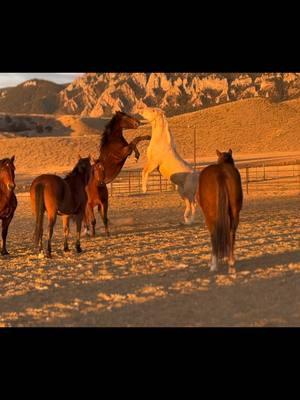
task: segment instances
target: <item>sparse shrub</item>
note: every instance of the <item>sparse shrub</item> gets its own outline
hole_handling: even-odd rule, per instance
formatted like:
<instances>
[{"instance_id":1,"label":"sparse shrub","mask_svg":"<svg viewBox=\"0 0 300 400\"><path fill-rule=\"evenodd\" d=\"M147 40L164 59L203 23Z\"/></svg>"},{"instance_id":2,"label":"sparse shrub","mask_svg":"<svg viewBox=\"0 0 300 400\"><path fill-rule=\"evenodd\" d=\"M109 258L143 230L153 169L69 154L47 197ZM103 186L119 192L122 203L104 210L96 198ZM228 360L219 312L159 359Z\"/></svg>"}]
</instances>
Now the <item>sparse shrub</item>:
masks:
<instances>
[{"instance_id":1,"label":"sparse shrub","mask_svg":"<svg viewBox=\"0 0 300 400\"><path fill-rule=\"evenodd\" d=\"M5 122L7 123L11 123L12 122L12 118L8 115L6 115L5 118Z\"/></svg>"},{"instance_id":2,"label":"sparse shrub","mask_svg":"<svg viewBox=\"0 0 300 400\"><path fill-rule=\"evenodd\" d=\"M46 132L52 132L53 128L52 126L48 125L45 127Z\"/></svg>"},{"instance_id":3,"label":"sparse shrub","mask_svg":"<svg viewBox=\"0 0 300 400\"><path fill-rule=\"evenodd\" d=\"M44 129L42 125L38 124L36 127L36 132L39 133L43 133Z\"/></svg>"}]
</instances>

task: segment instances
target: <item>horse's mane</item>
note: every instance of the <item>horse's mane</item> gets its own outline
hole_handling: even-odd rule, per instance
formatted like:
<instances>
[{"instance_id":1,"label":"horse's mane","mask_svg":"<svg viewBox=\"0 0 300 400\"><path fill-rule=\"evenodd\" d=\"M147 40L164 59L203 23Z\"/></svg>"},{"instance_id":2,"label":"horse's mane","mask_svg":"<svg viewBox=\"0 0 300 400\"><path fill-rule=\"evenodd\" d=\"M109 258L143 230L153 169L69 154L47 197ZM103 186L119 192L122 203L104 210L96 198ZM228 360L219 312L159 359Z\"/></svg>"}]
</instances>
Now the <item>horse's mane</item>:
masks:
<instances>
[{"instance_id":1,"label":"horse's mane","mask_svg":"<svg viewBox=\"0 0 300 400\"><path fill-rule=\"evenodd\" d=\"M8 158L6 158L1 160L0 161L0 167L7 162L8 162L12 161Z\"/></svg>"},{"instance_id":2,"label":"horse's mane","mask_svg":"<svg viewBox=\"0 0 300 400\"><path fill-rule=\"evenodd\" d=\"M63 179L71 178L69 177L74 177L78 175L78 164L76 164L72 171L66 174L65 178Z\"/></svg>"},{"instance_id":3,"label":"horse's mane","mask_svg":"<svg viewBox=\"0 0 300 400\"><path fill-rule=\"evenodd\" d=\"M111 135L112 129L116 120L117 115L114 115L112 119L108 122L104 129L104 131L101 138L100 145L100 150L101 150L103 146L107 143L110 133Z\"/></svg>"},{"instance_id":4,"label":"horse's mane","mask_svg":"<svg viewBox=\"0 0 300 400\"><path fill-rule=\"evenodd\" d=\"M79 175L78 165L78 161L77 163L74 168L73 168L71 172L67 173L64 179L71 178L69 177L74 177L78 175Z\"/></svg>"}]
</instances>

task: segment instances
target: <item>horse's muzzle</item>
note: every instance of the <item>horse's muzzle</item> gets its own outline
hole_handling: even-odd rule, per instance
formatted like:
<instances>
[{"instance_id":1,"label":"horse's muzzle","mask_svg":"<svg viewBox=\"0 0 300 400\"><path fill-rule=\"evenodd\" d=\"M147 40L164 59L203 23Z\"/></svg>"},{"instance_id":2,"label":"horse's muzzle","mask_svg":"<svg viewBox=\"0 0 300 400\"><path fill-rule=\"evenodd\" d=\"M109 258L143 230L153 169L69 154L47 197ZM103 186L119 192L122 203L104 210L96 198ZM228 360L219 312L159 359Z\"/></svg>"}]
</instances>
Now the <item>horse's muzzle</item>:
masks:
<instances>
[{"instance_id":1,"label":"horse's muzzle","mask_svg":"<svg viewBox=\"0 0 300 400\"><path fill-rule=\"evenodd\" d=\"M7 184L8 191L9 190L11 191L15 189L16 185L12 183L11 183Z\"/></svg>"}]
</instances>

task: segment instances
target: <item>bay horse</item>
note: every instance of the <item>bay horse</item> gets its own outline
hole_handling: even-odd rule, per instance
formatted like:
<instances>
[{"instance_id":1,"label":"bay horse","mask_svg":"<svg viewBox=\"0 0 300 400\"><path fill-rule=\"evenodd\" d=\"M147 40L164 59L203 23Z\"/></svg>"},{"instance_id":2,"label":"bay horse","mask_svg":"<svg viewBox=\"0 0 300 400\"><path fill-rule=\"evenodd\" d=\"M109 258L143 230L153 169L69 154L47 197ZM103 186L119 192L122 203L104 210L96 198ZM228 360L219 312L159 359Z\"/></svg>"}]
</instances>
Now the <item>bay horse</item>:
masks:
<instances>
[{"instance_id":1,"label":"bay horse","mask_svg":"<svg viewBox=\"0 0 300 400\"><path fill-rule=\"evenodd\" d=\"M192 167L178 154L173 137L170 131L167 120L164 113L161 109L147 107L139 103L136 107L136 111L151 124L152 130L152 134L150 143L147 149L147 162L143 169L142 178L142 189L144 193L147 191L147 182L149 174L157 168L163 177L168 179L177 186L178 193L185 202L186 206L184 217L185 224L192 224L194 220L196 209L196 193L198 185L199 173L193 171Z\"/></svg>"},{"instance_id":2,"label":"bay horse","mask_svg":"<svg viewBox=\"0 0 300 400\"><path fill-rule=\"evenodd\" d=\"M104 182L105 175L104 172L104 168L102 164L99 160L94 160L94 163L91 168L91 172L89 181L86 188L88 198L84 220L85 229L87 234L89 231L89 227L91 223L92 227L92 236L95 237L95 231L96 219L94 213L94 208L98 205L98 210L104 224L106 235L109 236L108 221L107 215L108 209L108 192L106 184Z\"/></svg>"},{"instance_id":3,"label":"bay horse","mask_svg":"<svg viewBox=\"0 0 300 400\"><path fill-rule=\"evenodd\" d=\"M2 244L1 255L5 256L9 254L6 247L6 242L8 231L9 226L13 218L15 211L17 207L17 199L14 192L15 186L15 165L14 167L15 156L11 157L0 160L0 218L2 221Z\"/></svg>"},{"instance_id":4,"label":"bay horse","mask_svg":"<svg viewBox=\"0 0 300 400\"><path fill-rule=\"evenodd\" d=\"M233 273L235 269L234 247L235 243L235 237L239 222L239 214L242 208L243 200L243 194L240 174L234 163L232 156L232 151L230 148L228 152L224 152L216 151L218 157L217 164L208 166L201 171L199 178L199 185L197 195L198 202L203 212L207 227L210 233L212 250L212 258L210 270L217 271L218 267L218 262L228 258L229 273Z\"/></svg>"},{"instance_id":5,"label":"bay horse","mask_svg":"<svg viewBox=\"0 0 300 400\"><path fill-rule=\"evenodd\" d=\"M78 161L72 171L63 178L53 174L43 174L33 180L30 189L30 193L32 209L36 219L34 238L36 249L39 245L39 251L43 252L43 222L44 212L47 211L48 223L48 236L46 254L47 257L51 257L51 241L56 220L58 214L63 217L64 242L64 252L69 251L68 242L70 216L76 221L76 241L75 248L79 254L82 250L80 244L80 240L82 221L83 220L87 202L87 194L85 189L90 177L91 168L90 157L86 158L79 157Z\"/></svg>"},{"instance_id":6,"label":"bay horse","mask_svg":"<svg viewBox=\"0 0 300 400\"><path fill-rule=\"evenodd\" d=\"M137 148L137 144L141 141L146 140L150 140L151 136L148 135L144 136L138 136L129 143L126 140L123 135L123 129L137 129L140 123L137 119L122 112L118 111L106 126L101 139L100 146L100 155L98 160L102 163L105 173L105 184L109 183L115 179L121 170L128 156L130 156L134 151L136 160L138 160L140 154Z\"/></svg>"}]
</instances>

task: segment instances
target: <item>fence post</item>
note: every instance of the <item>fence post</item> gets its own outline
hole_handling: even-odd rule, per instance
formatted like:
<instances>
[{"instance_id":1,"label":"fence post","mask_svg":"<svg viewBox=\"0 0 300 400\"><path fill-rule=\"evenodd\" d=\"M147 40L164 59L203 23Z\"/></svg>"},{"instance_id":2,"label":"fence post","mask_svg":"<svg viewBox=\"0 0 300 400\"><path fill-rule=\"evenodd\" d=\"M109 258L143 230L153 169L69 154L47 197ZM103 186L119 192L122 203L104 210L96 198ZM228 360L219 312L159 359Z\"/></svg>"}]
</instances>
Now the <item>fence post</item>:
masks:
<instances>
[{"instance_id":1,"label":"fence post","mask_svg":"<svg viewBox=\"0 0 300 400\"><path fill-rule=\"evenodd\" d=\"M111 198L113 195L113 182L110 183L111 193Z\"/></svg>"},{"instance_id":2,"label":"fence post","mask_svg":"<svg viewBox=\"0 0 300 400\"><path fill-rule=\"evenodd\" d=\"M159 176L160 180L159 178L160 182L160 192L162 192L162 180L161 173Z\"/></svg>"},{"instance_id":3,"label":"fence post","mask_svg":"<svg viewBox=\"0 0 300 400\"><path fill-rule=\"evenodd\" d=\"M129 194L131 194L131 171L128 171L128 175L129 177L128 181L129 187Z\"/></svg>"},{"instance_id":4,"label":"fence post","mask_svg":"<svg viewBox=\"0 0 300 400\"><path fill-rule=\"evenodd\" d=\"M249 176L248 167L246 167L246 192L248 195L248 188Z\"/></svg>"},{"instance_id":5,"label":"fence post","mask_svg":"<svg viewBox=\"0 0 300 400\"><path fill-rule=\"evenodd\" d=\"M196 169L196 127L194 127L194 172Z\"/></svg>"}]
</instances>

